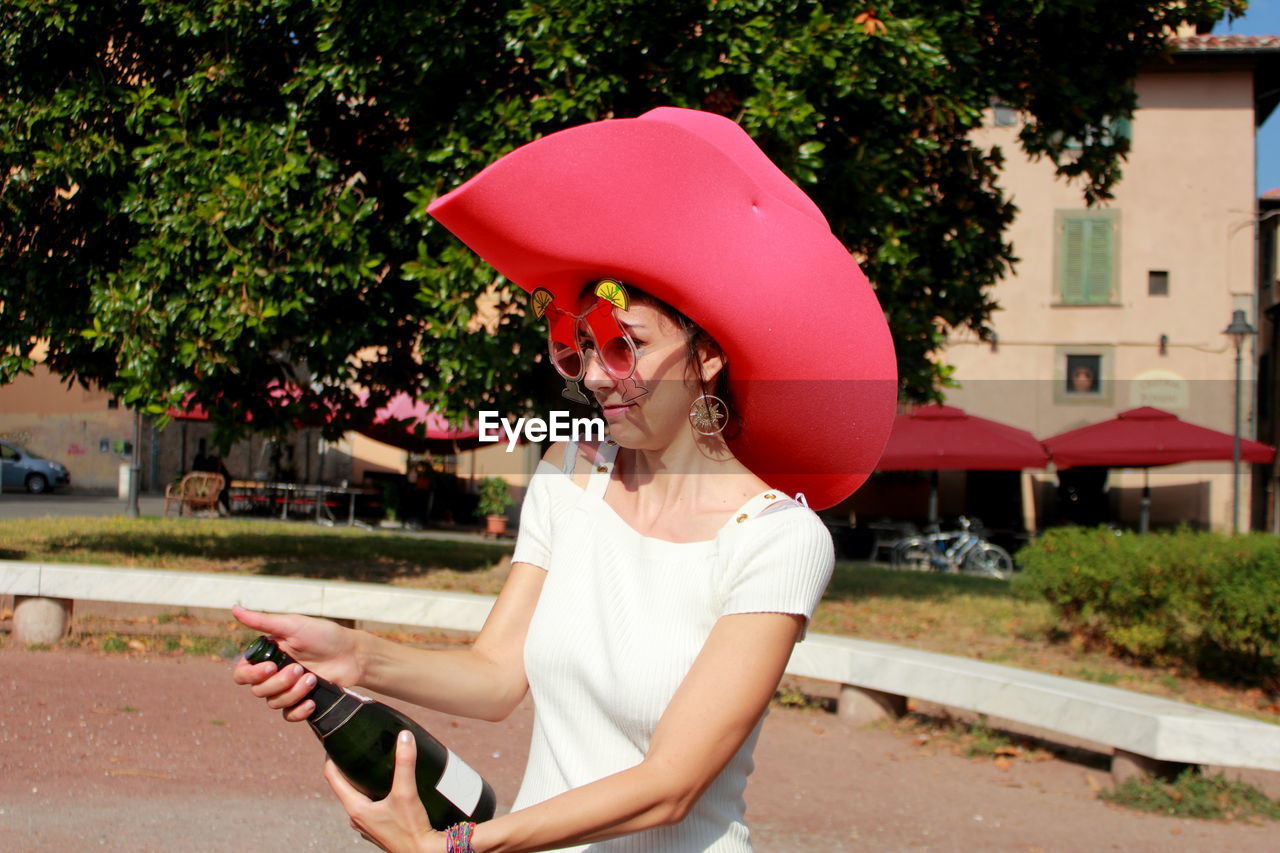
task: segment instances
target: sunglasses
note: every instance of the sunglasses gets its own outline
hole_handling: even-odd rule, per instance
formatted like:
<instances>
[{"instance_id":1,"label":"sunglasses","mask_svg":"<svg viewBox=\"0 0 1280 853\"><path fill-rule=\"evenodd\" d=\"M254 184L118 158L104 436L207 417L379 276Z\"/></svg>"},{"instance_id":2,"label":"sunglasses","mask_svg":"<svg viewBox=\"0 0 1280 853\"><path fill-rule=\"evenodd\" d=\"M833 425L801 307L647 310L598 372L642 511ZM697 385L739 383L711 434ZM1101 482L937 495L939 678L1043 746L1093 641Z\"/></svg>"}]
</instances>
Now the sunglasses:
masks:
<instances>
[{"instance_id":1,"label":"sunglasses","mask_svg":"<svg viewBox=\"0 0 1280 853\"><path fill-rule=\"evenodd\" d=\"M624 400L630 401L646 394L647 390L632 381L638 359L636 345L617 319L616 310L627 310L630 303L622 283L610 279L597 281L593 289L594 301L579 314L567 311L555 304L553 293L542 287L533 292L534 316L547 318L548 326L549 352L552 364L559 374L571 383L565 394L568 398L586 401L577 386L586 373L590 353L594 352L603 370L613 379L624 384Z\"/></svg>"}]
</instances>

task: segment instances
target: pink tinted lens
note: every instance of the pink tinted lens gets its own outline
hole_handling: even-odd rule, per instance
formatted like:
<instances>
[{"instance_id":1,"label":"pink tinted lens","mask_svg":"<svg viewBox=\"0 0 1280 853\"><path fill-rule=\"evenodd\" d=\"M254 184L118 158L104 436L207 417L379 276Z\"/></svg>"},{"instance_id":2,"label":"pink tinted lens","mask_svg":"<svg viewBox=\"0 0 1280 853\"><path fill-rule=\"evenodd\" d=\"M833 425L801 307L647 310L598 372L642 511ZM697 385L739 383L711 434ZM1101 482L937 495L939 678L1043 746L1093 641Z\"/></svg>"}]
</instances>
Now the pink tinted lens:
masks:
<instances>
[{"instance_id":1,"label":"pink tinted lens","mask_svg":"<svg viewBox=\"0 0 1280 853\"><path fill-rule=\"evenodd\" d=\"M579 340L592 339L604 369L614 379L621 380L629 378L634 371L636 360L634 348L616 317L614 306L606 300L598 297L596 302L582 317L578 325Z\"/></svg>"},{"instance_id":2,"label":"pink tinted lens","mask_svg":"<svg viewBox=\"0 0 1280 853\"><path fill-rule=\"evenodd\" d=\"M583 372L583 359L581 351L576 347L552 340L550 344L550 353L553 366L563 377L571 379L577 379L581 377Z\"/></svg>"},{"instance_id":3,"label":"pink tinted lens","mask_svg":"<svg viewBox=\"0 0 1280 853\"><path fill-rule=\"evenodd\" d=\"M636 364L635 352L629 341L623 337L614 337L604 342L598 347L602 364L607 373L614 378L619 380L628 378L633 374Z\"/></svg>"}]
</instances>

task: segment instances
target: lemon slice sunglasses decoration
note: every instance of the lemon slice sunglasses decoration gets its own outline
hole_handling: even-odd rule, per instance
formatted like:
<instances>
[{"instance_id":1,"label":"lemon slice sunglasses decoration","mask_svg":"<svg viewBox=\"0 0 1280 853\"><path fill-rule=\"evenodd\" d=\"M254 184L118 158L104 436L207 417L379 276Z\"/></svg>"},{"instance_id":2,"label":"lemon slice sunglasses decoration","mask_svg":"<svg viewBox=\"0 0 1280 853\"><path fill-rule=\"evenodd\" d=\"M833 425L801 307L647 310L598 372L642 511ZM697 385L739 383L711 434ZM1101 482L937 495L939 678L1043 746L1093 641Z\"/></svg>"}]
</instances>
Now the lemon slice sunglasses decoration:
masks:
<instances>
[{"instance_id":1,"label":"lemon slice sunglasses decoration","mask_svg":"<svg viewBox=\"0 0 1280 853\"><path fill-rule=\"evenodd\" d=\"M591 290L596 299L579 315L566 311L555 303L555 295L545 288L536 288L530 296L535 317L548 319L549 350L552 364L567 382L561 396L579 403L590 403L579 384L585 376L587 364L585 343L594 350L605 372L618 383L623 402L632 402L647 394L648 390L635 381L634 372L638 358L635 344L616 318L615 310L629 310L630 300L623 284L613 279L600 279Z\"/></svg>"}]
</instances>

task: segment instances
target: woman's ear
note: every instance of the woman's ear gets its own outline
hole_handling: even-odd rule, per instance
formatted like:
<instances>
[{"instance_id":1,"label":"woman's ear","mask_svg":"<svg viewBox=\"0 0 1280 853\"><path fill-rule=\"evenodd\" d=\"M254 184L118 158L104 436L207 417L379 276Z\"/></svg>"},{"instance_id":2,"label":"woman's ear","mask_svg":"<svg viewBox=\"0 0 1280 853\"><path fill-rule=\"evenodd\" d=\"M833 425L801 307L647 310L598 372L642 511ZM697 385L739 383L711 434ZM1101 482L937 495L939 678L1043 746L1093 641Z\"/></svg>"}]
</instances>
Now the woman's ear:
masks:
<instances>
[{"instance_id":1,"label":"woman's ear","mask_svg":"<svg viewBox=\"0 0 1280 853\"><path fill-rule=\"evenodd\" d=\"M709 340L702 340L696 345L697 367L703 385L707 387L714 387L715 380L727 365L727 360L720 348Z\"/></svg>"}]
</instances>

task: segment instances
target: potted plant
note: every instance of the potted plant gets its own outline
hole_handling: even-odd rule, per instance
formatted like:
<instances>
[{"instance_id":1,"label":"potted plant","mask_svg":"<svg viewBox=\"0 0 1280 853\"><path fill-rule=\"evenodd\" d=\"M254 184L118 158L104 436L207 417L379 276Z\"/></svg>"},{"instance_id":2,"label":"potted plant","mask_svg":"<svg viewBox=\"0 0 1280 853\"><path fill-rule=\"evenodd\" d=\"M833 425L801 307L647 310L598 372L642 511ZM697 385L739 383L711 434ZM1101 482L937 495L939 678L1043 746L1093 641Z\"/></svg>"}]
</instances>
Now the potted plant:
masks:
<instances>
[{"instance_id":1,"label":"potted plant","mask_svg":"<svg viewBox=\"0 0 1280 853\"><path fill-rule=\"evenodd\" d=\"M503 535L507 527L506 510L512 502L506 481L497 477L487 477L479 482L477 511L486 517L486 534Z\"/></svg>"}]
</instances>

